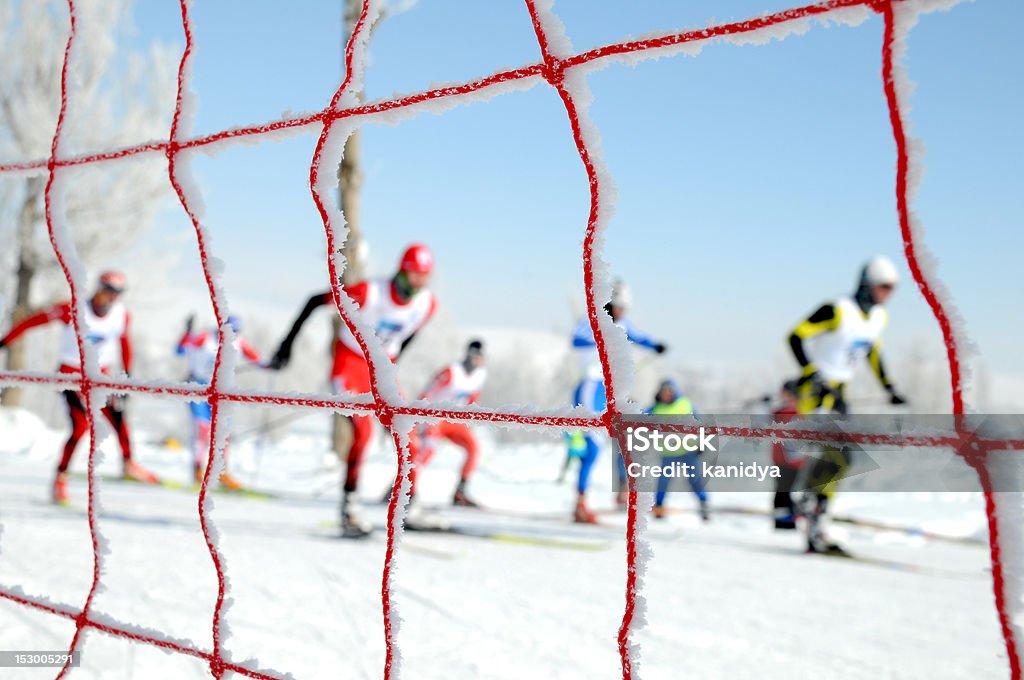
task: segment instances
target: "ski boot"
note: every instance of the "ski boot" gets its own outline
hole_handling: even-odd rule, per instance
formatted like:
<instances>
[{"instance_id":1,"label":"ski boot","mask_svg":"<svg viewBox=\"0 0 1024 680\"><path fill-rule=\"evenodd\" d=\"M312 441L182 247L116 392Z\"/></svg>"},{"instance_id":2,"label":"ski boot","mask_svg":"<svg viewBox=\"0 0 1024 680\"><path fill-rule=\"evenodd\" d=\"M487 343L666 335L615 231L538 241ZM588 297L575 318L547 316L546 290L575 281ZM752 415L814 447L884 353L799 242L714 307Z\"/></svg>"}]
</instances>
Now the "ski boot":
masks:
<instances>
[{"instance_id":1,"label":"ski boot","mask_svg":"<svg viewBox=\"0 0 1024 680\"><path fill-rule=\"evenodd\" d=\"M58 472L54 481L52 492L52 500L55 504L64 505L68 504L69 500L66 485L67 474L63 472Z\"/></svg>"},{"instance_id":2,"label":"ski boot","mask_svg":"<svg viewBox=\"0 0 1024 680\"><path fill-rule=\"evenodd\" d=\"M152 472L131 460L124 461L123 475L123 479L128 480L142 482L152 484L159 484L160 480L158 476Z\"/></svg>"},{"instance_id":3,"label":"ski boot","mask_svg":"<svg viewBox=\"0 0 1024 680\"><path fill-rule=\"evenodd\" d=\"M699 515L702 521L706 523L710 521L710 512L708 503L706 499L701 499L699 503Z\"/></svg>"},{"instance_id":4,"label":"ski boot","mask_svg":"<svg viewBox=\"0 0 1024 680\"><path fill-rule=\"evenodd\" d=\"M659 519L664 519L668 517L669 513L668 508L663 505L655 505L652 510L652 514L654 518Z\"/></svg>"},{"instance_id":5,"label":"ski boot","mask_svg":"<svg viewBox=\"0 0 1024 680\"><path fill-rule=\"evenodd\" d=\"M624 489L617 492L616 495L615 500L617 508L621 511L625 511L628 507L628 492Z\"/></svg>"},{"instance_id":6,"label":"ski boot","mask_svg":"<svg viewBox=\"0 0 1024 680\"><path fill-rule=\"evenodd\" d=\"M443 531L449 528L449 523L437 514L429 511L424 508L419 504L413 495L409 501L406 511L406 515L404 523L406 529L413 531Z\"/></svg>"},{"instance_id":7,"label":"ski boot","mask_svg":"<svg viewBox=\"0 0 1024 680\"><path fill-rule=\"evenodd\" d=\"M774 512L774 528L777 530L794 530L797 528L796 523L796 514L785 508L776 508Z\"/></svg>"},{"instance_id":8,"label":"ski boot","mask_svg":"<svg viewBox=\"0 0 1024 680\"><path fill-rule=\"evenodd\" d=\"M578 501L574 513L574 520L576 523L591 524L597 524L598 520L597 515L586 506L585 500L581 497Z\"/></svg>"},{"instance_id":9,"label":"ski boot","mask_svg":"<svg viewBox=\"0 0 1024 680\"><path fill-rule=\"evenodd\" d=\"M458 485L453 495L452 504L459 507L480 508L479 504L472 500L466 493L466 481L462 480Z\"/></svg>"},{"instance_id":10,"label":"ski boot","mask_svg":"<svg viewBox=\"0 0 1024 680\"><path fill-rule=\"evenodd\" d=\"M810 553L834 556L843 557L851 557L850 553L840 545L828 539L824 534L819 533L808 537L806 553Z\"/></svg>"},{"instance_id":11,"label":"ski boot","mask_svg":"<svg viewBox=\"0 0 1024 680\"><path fill-rule=\"evenodd\" d=\"M236 478L231 475L226 471L219 476L220 484L226 489L232 491L240 491L244 489L244 485Z\"/></svg>"},{"instance_id":12,"label":"ski boot","mask_svg":"<svg viewBox=\"0 0 1024 680\"><path fill-rule=\"evenodd\" d=\"M359 506L358 501L353 498L349 494L345 494L342 501L341 510L341 536L344 538L363 538L369 536L373 529L372 525L362 516Z\"/></svg>"},{"instance_id":13,"label":"ski boot","mask_svg":"<svg viewBox=\"0 0 1024 680\"><path fill-rule=\"evenodd\" d=\"M824 495L818 494L813 503L807 509L807 553L814 553L827 555L847 557L851 555L843 547L828 538L826 531L826 515L828 500Z\"/></svg>"}]
</instances>

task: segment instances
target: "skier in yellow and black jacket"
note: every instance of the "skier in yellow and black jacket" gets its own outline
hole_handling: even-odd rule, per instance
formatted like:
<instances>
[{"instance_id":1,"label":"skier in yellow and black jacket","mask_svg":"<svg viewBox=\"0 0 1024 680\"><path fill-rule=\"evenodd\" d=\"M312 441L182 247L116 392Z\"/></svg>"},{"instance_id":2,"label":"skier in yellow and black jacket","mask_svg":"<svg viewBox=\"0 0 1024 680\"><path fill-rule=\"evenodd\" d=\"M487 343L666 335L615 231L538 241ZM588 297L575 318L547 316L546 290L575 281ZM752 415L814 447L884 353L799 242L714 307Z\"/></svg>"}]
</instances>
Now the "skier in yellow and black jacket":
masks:
<instances>
[{"instance_id":1,"label":"skier in yellow and black jacket","mask_svg":"<svg viewBox=\"0 0 1024 680\"><path fill-rule=\"evenodd\" d=\"M898 273L894 264L885 256L875 256L863 266L855 293L824 304L794 328L789 337L789 345L802 371L798 386L798 414L825 413L846 414L845 386L854 376L858 363L866 358L881 385L889 395L890 404L898 405L906 403L887 375L880 355L881 335L888 321L888 315L884 306L898 282ZM825 538L821 522L836 483L850 463L849 449L826 446L821 457L811 467L808 474L807 487L818 492L808 511L808 552L842 552L841 548Z\"/></svg>"}]
</instances>

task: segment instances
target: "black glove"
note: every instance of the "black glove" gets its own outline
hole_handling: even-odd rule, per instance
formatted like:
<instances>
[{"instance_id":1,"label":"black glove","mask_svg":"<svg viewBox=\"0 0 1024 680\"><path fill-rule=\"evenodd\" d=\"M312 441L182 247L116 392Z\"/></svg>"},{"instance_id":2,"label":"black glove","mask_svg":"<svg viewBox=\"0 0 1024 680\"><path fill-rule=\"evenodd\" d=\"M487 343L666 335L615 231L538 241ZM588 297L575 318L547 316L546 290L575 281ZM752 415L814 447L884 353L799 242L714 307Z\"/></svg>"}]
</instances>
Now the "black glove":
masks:
<instances>
[{"instance_id":1,"label":"black glove","mask_svg":"<svg viewBox=\"0 0 1024 680\"><path fill-rule=\"evenodd\" d=\"M890 386L887 386L886 389L888 391L890 398L889 400L891 405L904 405L908 403L907 399L896 391L894 387Z\"/></svg>"},{"instance_id":2,"label":"black glove","mask_svg":"<svg viewBox=\"0 0 1024 680\"><path fill-rule=\"evenodd\" d=\"M4 339L2 338L0 338L0 349L3 349L6 345L6 343Z\"/></svg>"},{"instance_id":3,"label":"black glove","mask_svg":"<svg viewBox=\"0 0 1024 680\"><path fill-rule=\"evenodd\" d=\"M667 350L667 346L662 343L656 343L652 349L655 353L659 355L664 354Z\"/></svg>"},{"instance_id":4,"label":"black glove","mask_svg":"<svg viewBox=\"0 0 1024 680\"><path fill-rule=\"evenodd\" d=\"M279 370L287 366L290 360L291 347L288 345L282 345L274 354L266 365L266 368L273 370Z\"/></svg>"}]
</instances>

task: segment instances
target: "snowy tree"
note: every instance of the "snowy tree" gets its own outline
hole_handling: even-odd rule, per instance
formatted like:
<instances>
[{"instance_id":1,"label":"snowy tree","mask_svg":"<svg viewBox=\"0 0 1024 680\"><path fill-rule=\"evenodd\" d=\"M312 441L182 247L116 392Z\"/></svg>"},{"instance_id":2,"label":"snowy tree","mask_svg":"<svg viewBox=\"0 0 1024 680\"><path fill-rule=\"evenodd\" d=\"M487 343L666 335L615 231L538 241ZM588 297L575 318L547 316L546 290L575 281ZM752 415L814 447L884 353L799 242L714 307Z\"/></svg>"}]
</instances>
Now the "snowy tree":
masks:
<instances>
[{"instance_id":1,"label":"snowy tree","mask_svg":"<svg viewBox=\"0 0 1024 680\"><path fill-rule=\"evenodd\" d=\"M130 38L131 0L99 0L76 4L77 34L69 85L71 90L61 155L95 152L168 137L175 98L177 51L156 43L145 50L123 46ZM12 162L47 158L61 105L61 74L71 19L65 2L34 0L0 2L0 158ZM91 269L112 265L111 257L131 244L151 223L162 199L169 194L165 160L151 158L105 164L101 167L67 170L66 220L72 232L78 257ZM35 307L67 292L47 235L43 207L46 172L2 177L0 241L10 245L2 251L4 279L0 284L5 300L2 328L31 313ZM25 345L19 341L8 348L6 360L9 370L25 367ZM14 404L20 398L10 389L4 395L3 404Z\"/></svg>"}]
</instances>

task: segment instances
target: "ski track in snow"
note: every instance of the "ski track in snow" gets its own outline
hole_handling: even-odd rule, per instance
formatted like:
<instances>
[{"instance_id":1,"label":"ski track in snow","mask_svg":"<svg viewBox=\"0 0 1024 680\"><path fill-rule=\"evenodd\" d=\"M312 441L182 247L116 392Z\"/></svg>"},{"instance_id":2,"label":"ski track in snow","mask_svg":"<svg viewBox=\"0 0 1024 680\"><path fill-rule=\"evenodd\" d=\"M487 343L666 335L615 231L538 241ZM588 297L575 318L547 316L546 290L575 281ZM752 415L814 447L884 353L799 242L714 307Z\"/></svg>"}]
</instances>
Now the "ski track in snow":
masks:
<instances>
[{"instance_id":1,"label":"ski track in snow","mask_svg":"<svg viewBox=\"0 0 1024 680\"><path fill-rule=\"evenodd\" d=\"M645 677L819 678L823 667L831 678L893 677L898 678L1005 677L1006 658L991 594L991 573L983 544L962 545L838 526L857 553L916 567L906 570L800 554L799 536L772 534L765 517L719 514L706 526L684 511L647 532L654 551L645 580L648 625L636 632ZM415 678L621 677L616 639L621 620L625 517L603 516L608 528L578 527L556 517L568 517L573 489L551 483L561 464L559 444L496 445L482 432L485 454L473 489L482 501L513 513L452 511L454 523L597 545L586 550L417 533L404 536L401 567L394 575L394 593L402 602L402 667ZM216 495L219 548L232 566L232 605L225 613L224 651L231 660L255 659L251 668L304 677L381 677L386 644L380 610L380 569L386 544L383 530L365 542L329 538L337 513L338 470L322 471L327 418L321 432L297 431L265 447L258 486L295 494L285 499L260 500ZM210 614L218 592L191 491L105 480L116 471L116 458L107 454L97 474L105 505L99 518L110 545L93 614L208 650ZM86 481L75 475L70 484L72 508L55 508L46 502L53 462L39 451L53 449L61 434L40 428L35 447L0 448L0 584L74 608L81 605L91 583L91 544L85 515ZM82 639L83 665L71 678L208 678L208 662L88 630ZM931 494L918 503L905 494L849 494L850 504L869 516L925 517L985 525L979 496ZM0 649L60 649L74 629L70 620L0 599ZM383 528L388 508L373 503L394 477L395 455L382 437L368 459L362 490L372 519ZM421 496L432 505L449 498L461 461L460 452L445 445L421 478ZM140 446L139 459L170 479L186 480L189 454L149 444ZM257 446L241 442L232 455L237 474L253 483ZM611 504L608 459L595 477L594 499ZM739 494L712 500L723 506L768 504L765 496ZM55 669L31 669L9 677L53 678ZM693 497L681 492L668 501L682 510L693 509ZM311 496L326 480L331 491Z\"/></svg>"}]
</instances>

